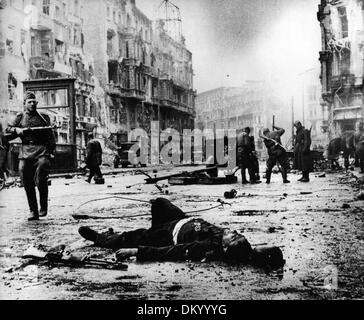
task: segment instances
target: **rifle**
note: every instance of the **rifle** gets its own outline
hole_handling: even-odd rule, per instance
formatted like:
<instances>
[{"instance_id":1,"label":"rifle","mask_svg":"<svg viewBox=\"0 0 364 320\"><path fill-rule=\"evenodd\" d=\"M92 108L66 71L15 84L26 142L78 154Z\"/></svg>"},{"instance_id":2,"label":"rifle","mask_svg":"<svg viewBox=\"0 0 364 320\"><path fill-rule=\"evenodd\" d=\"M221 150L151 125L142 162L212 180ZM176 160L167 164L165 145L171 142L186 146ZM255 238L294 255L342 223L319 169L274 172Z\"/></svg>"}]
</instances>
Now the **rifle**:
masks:
<instances>
[{"instance_id":1,"label":"rifle","mask_svg":"<svg viewBox=\"0 0 364 320\"><path fill-rule=\"evenodd\" d=\"M212 171L217 169L218 167L219 166L216 166L212 167L203 169L195 170L187 172L188 171L184 171L180 173L163 176L154 178L150 177L146 179L145 180L147 184L153 184L159 181L168 179L174 177L178 177L186 175L196 174L204 172Z\"/></svg>"},{"instance_id":2,"label":"rifle","mask_svg":"<svg viewBox=\"0 0 364 320\"><path fill-rule=\"evenodd\" d=\"M54 125L53 126L35 127L29 127L21 128L19 129L23 129L24 132L31 131L51 130L57 129L62 127ZM6 139L8 139L14 136L14 133L5 133L4 135ZM15 139L16 135L15 137L12 139Z\"/></svg>"},{"instance_id":3,"label":"rifle","mask_svg":"<svg viewBox=\"0 0 364 320\"><path fill-rule=\"evenodd\" d=\"M53 263L65 264L65 265L77 267L99 267L109 269L123 270L127 270L128 266L125 264L111 260L101 259L96 259L92 258L87 254L83 256L76 256L71 254L69 250L68 252L65 245L60 245L47 251L42 245L36 247L32 246L28 248L22 257L24 259L28 258Z\"/></svg>"},{"instance_id":4,"label":"rifle","mask_svg":"<svg viewBox=\"0 0 364 320\"><path fill-rule=\"evenodd\" d=\"M52 130L57 129L62 127L54 125L52 126L36 127L30 127L20 128L22 129L26 132L27 131L33 131L46 130L50 130L48 129Z\"/></svg>"},{"instance_id":5,"label":"rifle","mask_svg":"<svg viewBox=\"0 0 364 320\"><path fill-rule=\"evenodd\" d=\"M263 135L260 135L260 139L261 137L262 139L270 141L274 143L274 146L278 146L282 148L285 152L286 151L285 147L281 144L275 140L267 137Z\"/></svg>"}]
</instances>

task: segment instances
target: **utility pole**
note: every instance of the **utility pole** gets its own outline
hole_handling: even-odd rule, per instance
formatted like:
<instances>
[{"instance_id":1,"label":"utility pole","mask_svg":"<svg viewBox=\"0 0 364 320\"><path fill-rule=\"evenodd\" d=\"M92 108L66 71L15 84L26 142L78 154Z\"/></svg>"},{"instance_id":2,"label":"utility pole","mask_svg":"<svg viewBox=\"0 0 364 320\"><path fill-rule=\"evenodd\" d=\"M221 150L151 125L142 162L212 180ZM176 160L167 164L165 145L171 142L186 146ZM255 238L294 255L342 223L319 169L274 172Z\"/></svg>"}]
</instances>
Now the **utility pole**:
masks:
<instances>
[{"instance_id":1,"label":"utility pole","mask_svg":"<svg viewBox=\"0 0 364 320\"><path fill-rule=\"evenodd\" d=\"M292 123L291 122L292 131L291 136L292 134L292 145L294 148L294 98L292 95L291 100L291 116L292 116L291 121Z\"/></svg>"}]
</instances>

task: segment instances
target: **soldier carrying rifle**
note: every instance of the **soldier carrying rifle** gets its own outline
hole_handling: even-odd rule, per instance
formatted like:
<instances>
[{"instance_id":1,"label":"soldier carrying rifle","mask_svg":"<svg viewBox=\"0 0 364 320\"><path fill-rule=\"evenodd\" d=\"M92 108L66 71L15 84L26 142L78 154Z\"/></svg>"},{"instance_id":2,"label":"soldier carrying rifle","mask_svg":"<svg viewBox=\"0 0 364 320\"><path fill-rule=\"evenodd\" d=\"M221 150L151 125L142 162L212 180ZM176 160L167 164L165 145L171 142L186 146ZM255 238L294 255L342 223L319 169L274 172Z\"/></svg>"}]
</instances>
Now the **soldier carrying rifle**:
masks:
<instances>
[{"instance_id":1,"label":"soldier carrying rifle","mask_svg":"<svg viewBox=\"0 0 364 320\"><path fill-rule=\"evenodd\" d=\"M27 221L35 220L39 220L39 217L45 217L48 212L48 177L50 166L50 159L55 150L55 138L51 127L49 117L45 114L38 113L37 108L38 102L33 92L27 91L24 98L24 103L25 111L17 114L15 119L6 130L6 133L9 133L9 140L20 137L22 143L19 154L19 172L26 194L30 211ZM40 211L38 208L35 186L39 189Z\"/></svg>"}]
</instances>

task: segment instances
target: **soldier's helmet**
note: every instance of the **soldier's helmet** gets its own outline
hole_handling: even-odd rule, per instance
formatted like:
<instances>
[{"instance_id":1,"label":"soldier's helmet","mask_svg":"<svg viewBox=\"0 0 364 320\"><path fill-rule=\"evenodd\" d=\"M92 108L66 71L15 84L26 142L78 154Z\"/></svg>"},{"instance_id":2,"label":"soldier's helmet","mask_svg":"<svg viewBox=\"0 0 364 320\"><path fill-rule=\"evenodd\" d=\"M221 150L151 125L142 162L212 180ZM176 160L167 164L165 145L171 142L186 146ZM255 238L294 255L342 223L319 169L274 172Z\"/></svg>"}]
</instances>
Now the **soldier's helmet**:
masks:
<instances>
[{"instance_id":1,"label":"soldier's helmet","mask_svg":"<svg viewBox=\"0 0 364 320\"><path fill-rule=\"evenodd\" d=\"M36 99L36 97L34 93L35 92L30 91L26 91L24 95L24 101L28 100L29 99Z\"/></svg>"},{"instance_id":2,"label":"soldier's helmet","mask_svg":"<svg viewBox=\"0 0 364 320\"><path fill-rule=\"evenodd\" d=\"M267 128L264 128L262 131L263 135L265 135L271 131Z\"/></svg>"},{"instance_id":3,"label":"soldier's helmet","mask_svg":"<svg viewBox=\"0 0 364 320\"><path fill-rule=\"evenodd\" d=\"M300 121L295 121L294 124L295 127L301 127L302 125Z\"/></svg>"}]
</instances>

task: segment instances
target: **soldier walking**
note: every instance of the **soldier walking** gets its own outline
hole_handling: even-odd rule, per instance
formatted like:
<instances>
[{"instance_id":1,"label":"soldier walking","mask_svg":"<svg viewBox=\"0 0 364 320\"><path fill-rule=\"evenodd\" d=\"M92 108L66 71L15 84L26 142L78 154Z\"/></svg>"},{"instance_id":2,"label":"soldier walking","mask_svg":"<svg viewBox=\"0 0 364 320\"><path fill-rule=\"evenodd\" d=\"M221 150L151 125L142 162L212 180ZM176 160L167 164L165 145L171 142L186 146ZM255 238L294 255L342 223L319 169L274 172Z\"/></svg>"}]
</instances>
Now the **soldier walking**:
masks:
<instances>
[{"instance_id":1,"label":"soldier walking","mask_svg":"<svg viewBox=\"0 0 364 320\"><path fill-rule=\"evenodd\" d=\"M310 131L303 126L300 121L297 121L293 124L296 128L296 137L294 151L295 162L298 170L302 171L302 177L297 181L304 182L308 182L310 181L309 177L309 173L312 167L312 162L310 154L311 136Z\"/></svg>"},{"instance_id":2,"label":"soldier walking","mask_svg":"<svg viewBox=\"0 0 364 320\"><path fill-rule=\"evenodd\" d=\"M18 113L15 119L5 131L10 134L10 140L20 137L22 143L19 154L19 172L26 194L30 211L28 218L29 221L34 220L39 220L39 217L45 217L48 213L48 176L51 164L50 160L55 150L55 139L50 123L49 117L45 114L38 113L37 108L38 102L33 92L26 91L24 100L25 112ZM40 210L38 208L35 186L37 186L39 192Z\"/></svg>"},{"instance_id":3,"label":"soldier walking","mask_svg":"<svg viewBox=\"0 0 364 320\"><path fill-rule=\"evenodd\" d=\"M279 127L273 126L273 133L267 128L263 129L263 136L264 142L268 152L267 168L266 173L266 183L270 183L272 171L273 167L278 163L280 164L281 168L281 172L283 180L283 183L291 183L287 178L288 166L288 157L285 148L281 144L281 136L284 134L285 130Z\"/></svg>"},{"instance_id":4,"label":"soldier walking","mask_svg":"<svg viewBox=\"0 0 364 320\"><path fill-rule=\"evenodd\" d=\"M88 135L89 141L87 145L87 149L86 164L90 171L89 176L86 180L90 184L92 179L95 175L95 182L103 180L102 179L102 174L99 166L102 164L102 150L100 142L98 140L94 139L94 135L91 131Z\"/></svg>"}]
</instances>

